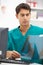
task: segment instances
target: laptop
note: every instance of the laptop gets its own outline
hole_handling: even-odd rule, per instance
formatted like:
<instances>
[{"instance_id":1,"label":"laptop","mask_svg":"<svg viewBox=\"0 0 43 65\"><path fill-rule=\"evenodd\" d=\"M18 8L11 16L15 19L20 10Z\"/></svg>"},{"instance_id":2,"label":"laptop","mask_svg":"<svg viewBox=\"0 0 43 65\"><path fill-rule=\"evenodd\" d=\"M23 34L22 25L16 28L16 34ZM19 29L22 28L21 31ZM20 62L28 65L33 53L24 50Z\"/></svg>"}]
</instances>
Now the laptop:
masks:
<instances>
[{"instance_id":1,"label":"laptop","mask_svg":"<svg viewBox=\"0 0 43 65\"><path fill-rule=\"evenodd\" d=\"M31 61L29 61L29 60L31 60L32 57L33 55L33 50L32 51L30 51L30 54L29 53L25 55L23 55L21 56L21 60L10 60L10 59L6 59L7 43L8 43L8 28L0 28L0 62L4 62L4 63L14 63L14 64L27 64L27 63L31 63ZM30 42L31 44L29 44L29 46L32 45L33 48L34 44L36 45L40 59L43 59L43 35L29 35L28 38L26 39L26 42L25 42L25 47L22 49L23 52L25 50L26 44L28 45L28 42ZM31 55L31 58L28 58L29 57L29 55ZM28 48L32 49L31 47ZM26 61L26 60L28 60ZM24 49L24 50L23 49ZM28 61L28 62L27 62Z\"/></svg>"}]
</instances>

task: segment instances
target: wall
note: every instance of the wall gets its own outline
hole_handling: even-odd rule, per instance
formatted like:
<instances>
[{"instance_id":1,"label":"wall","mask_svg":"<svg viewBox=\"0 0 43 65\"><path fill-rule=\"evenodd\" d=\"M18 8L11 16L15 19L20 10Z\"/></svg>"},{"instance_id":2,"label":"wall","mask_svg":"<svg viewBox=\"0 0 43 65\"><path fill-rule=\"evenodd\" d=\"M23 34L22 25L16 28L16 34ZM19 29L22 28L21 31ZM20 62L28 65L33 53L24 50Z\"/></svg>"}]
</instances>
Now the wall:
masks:
<instances>
[{"instance_id":1,"label":"wall","mask_svg":"<svg viewBox=\"0 0 43 65\"><path fill-rule=\"evenodd\" d=\"M19 23L17 19L16 20L15 12L15 8L18 4L22 2L26 2L26 0L1 0L0 9L0 27L8 27L9 29L10 30L19 26ZM31 23L31 24L41 27L43 27L43 22L38 22L40 23L33 22L35 23ZM6 5L5 12L3 12L1 8L4 4L5 7Z\"/></svg>"}]
</instances>

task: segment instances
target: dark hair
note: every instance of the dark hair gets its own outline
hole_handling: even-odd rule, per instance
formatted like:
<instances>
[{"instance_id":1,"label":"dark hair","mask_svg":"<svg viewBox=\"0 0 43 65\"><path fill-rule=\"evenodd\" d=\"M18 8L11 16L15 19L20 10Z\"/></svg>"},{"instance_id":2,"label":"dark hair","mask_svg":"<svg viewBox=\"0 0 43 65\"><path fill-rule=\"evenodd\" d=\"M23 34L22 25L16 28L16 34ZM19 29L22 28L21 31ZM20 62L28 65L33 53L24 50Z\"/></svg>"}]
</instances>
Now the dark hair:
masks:
<instances>
[{"instance_id":1,"label":"dark hair","mask_svg":"<svg viewBox=\"0 0 43 65\"><path fill-rule=\"evenodd\" d=\"M31 12L31 9L29 5L25 3L23 3L19 4L16 8L16 13L18 14L19 13L21 9L25 9L30 11L28 12Z\"/></svg>"}]
</instances>

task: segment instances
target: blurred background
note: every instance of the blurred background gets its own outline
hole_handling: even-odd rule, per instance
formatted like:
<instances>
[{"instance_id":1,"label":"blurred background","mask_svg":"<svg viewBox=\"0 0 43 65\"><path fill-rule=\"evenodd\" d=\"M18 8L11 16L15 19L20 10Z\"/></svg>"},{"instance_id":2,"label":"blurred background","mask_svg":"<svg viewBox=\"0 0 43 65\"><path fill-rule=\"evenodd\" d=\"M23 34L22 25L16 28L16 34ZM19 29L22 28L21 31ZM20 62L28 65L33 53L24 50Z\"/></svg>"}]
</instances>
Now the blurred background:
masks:
<instances>
[{"instance_id":1,"label":"blurred background","mask_svg":"<svg viewBox=\"0 0 43 65\"><path fill-rule=\"evenodd\" d=\"M26 3L30 5L31 9L31 15L30 24L38 26L42 28L43 28L43 0L0 0L0 27L4 27L4 28L8 27L9 29L10 30L19 26L19 22L15 15L15 8L18 4L22 3Z\"/></svg>"}]
</instances>

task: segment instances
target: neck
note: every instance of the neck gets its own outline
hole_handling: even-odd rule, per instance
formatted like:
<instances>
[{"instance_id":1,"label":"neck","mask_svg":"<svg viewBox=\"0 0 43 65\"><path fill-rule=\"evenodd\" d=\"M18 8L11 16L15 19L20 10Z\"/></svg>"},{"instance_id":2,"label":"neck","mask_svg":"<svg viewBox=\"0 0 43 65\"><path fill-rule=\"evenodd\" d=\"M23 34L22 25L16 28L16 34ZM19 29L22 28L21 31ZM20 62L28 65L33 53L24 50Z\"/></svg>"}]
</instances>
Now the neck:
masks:
<instances>
[{"instance_id":1,"label":"neck","mask_svg":"<svg viewBox=\"0 0 43 65\"><path fill-rule=\"evenodd\" d=\"M21 24L20 28L21 32L25 32L30 28L30 24L26 26L22 26Z\"/></svg>"}]
</instances>

